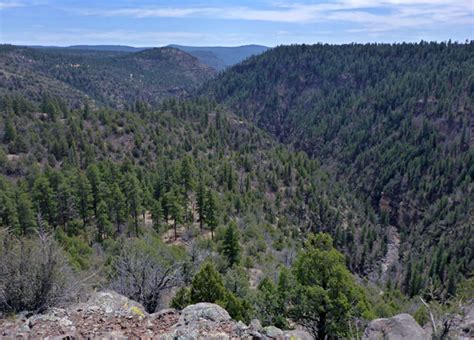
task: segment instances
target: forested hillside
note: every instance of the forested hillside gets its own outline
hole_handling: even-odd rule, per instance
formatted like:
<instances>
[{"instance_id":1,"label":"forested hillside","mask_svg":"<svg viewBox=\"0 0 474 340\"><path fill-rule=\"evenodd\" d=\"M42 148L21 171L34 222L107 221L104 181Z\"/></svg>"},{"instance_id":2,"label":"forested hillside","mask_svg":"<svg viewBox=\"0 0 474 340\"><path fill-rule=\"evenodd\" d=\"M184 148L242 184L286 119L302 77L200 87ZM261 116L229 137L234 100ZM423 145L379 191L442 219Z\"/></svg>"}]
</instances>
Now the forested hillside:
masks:
<instances>
[{"instance_id":1,"label":"forested hillside","mask_svg":"<svg viewBox=\"0 0 474 340\"><path fill-rule=\"evenodd\" d=\"M12 236L27 239L39 233L52 233L65 251L74 270L81 276L96 271L102 273L99 280L144 304L152 312L157 306L164 293L145 278L143 289L156 289L153 296L137 296L135 290L119 282L122 260L138 261L133 269L165 265L154 261L166 261L181 273L173 287L187 285L203 261L211 259L214 266L222 273L225 287L234 294L229 303L244 304L247 314L234 314L244 319L256 314L268 324L277 322L272 320L283 313L282 309L268 310L266 297L281 269L293 263L309 233L328 231L333 234L338 248L352 255L346 259L339 253L333 254L339 266L346 264L356 271L378 266L384 250L380 241L384 236L384 229L369 220L373 212L369 206L360 205L353 195L321 169L320 163L275 142L261 130L231 114L218 105L203 99L192 101L166 100L157 112L142 105L133 106L133 111L91 110L87 107L78 110L60 109L53 114L49 112L37 113L41 108L24 100L5 98L2 102L0 169L3 175L0 182L0 224L9 229ZM359 248L354 240L358 235L356 228L363 224L367 239L365 248ZM186 298L179 294L175 306L185 307ZM46 107L55 107L57 101L51 97ZM256 289L266 276L267 280L260 290ZM332 249L332 239L325 241ZM153 261L147 256L160 256ZM394 312L388 307L383 313ZM164 243L176 246L170 249ZM158 275L152 269L149 275Z\"/></svg>"},{"instance_id":2,"label":"forested hillside","mask_svg":"<svg viewBox=\"0 0 474 340\"><path fill-rule=\"evenodd\" d=\"M194 57L177 49L167 48L149 49L133 53L72 49L37 49L3 45L0 48L0 94L17 95L40 103L46 93L57 97L70 106L78 108L88 99L92 105L121 108L139 101L145 102L151 105L156 105L166 98L187 93L214 75L215 70L201 63Z\"/></svg>"},{"instance_id":3,"label":"forested hillside","mask_svg":"<svg viewBox=\"0 0 474 340\"><path fill-rule=\"evenodd\" d=\"M283 142L306 152L321 163L332 176L351 187L360 199L369 203L377 213L377 218L392 235L382 241L393 250L400 244L398 251L394 251L388 264L391 275L407 294L413 295L431 286L440 293L440 286L449 285L461 275L469 275L473 268L473 245L474 111L474 43L423 43L417 44L379 45L344 45L340 46L316 45L280 46L234 67L206 85L201 93L210 95L218 101L225 104L234 112L254 122ZM399 267L398 254L403 268Z\"/></svg>"},{"instance_id":4,"label":"forested hillside","mask_svg":"<svg viewBox=\"0 0 474 340\"><path fill-rule=\"evenodd\" d=\"M0 49L0 313L40 311L78 297L83 290L110 288L142 304L149 313L170 306L180 309L199 302L219 303L236 320L260 319L262 323L286 329L297 323L317 337L358 337L368 320L410 311L422 325L429 319L424 302L441 314L451 305L472 297L474 177L474 44L418 44L390 45L311 45L280 46L218 74L186 53L171 48L151 49L135 52L34 49L3 45Z\"/></svg>"}]
</instances>

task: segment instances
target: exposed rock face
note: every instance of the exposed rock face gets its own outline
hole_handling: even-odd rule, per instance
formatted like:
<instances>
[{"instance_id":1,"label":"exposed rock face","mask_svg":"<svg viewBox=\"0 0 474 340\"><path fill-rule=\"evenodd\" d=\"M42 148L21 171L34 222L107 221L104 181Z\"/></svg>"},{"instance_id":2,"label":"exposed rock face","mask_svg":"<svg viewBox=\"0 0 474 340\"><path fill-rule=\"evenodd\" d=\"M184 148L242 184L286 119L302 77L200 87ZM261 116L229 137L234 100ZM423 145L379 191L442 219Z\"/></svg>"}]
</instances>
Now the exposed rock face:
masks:
<instances>
[{"instance_id":1,"label":"exposed rock face","mask_svg":"<svg viewBox=\"0 0 474 340\"><path fill-rule=\"evenodd\" d=\"M471 304L463 307L461 310L461 315L457 315L453 318L448 336L453 339L464 340L469 340L474 339L474 302L472 300Z\"/></svg>"},{"instance_id":2,"label":"exposed rock face","mask_svg":"<svg viewBox=\"0 0 474 340\"><path fill-rule=\"evenodd\" d=\"M415 321L411 315L407 314L400 314L390 318L383 318L374 320L370 322L365 331L363 339L368 340L401 340L405 339L418 340L426 340L430 339L424 329Z\"/></svg>"},{"instance_id":3,"label":"exposed rock face","mask_svg":"<svg viewBox=\"0 0 474 340\"><path fill-rule=\"evenodd\" d=\"M75 304L67 308L53 308L42 314L30 316L26 314L19 315L16 320L0 319L0 338L53 338L62 339L66 337L73 338L83 338L126 339L136 338L147 339L229 339L297 339L308 340L313 338L306 332L298 330L294 331L283 331L275 327L267 327L263 328L258 320L254 320L247 326L243 322L232 320L227 311L218 305L209 303L200 303L188 306L180 312L173 309L166 309L149 315L141 305L115 292L107 291L93 294L87 302Z\"/></svg>"}]
</instances>

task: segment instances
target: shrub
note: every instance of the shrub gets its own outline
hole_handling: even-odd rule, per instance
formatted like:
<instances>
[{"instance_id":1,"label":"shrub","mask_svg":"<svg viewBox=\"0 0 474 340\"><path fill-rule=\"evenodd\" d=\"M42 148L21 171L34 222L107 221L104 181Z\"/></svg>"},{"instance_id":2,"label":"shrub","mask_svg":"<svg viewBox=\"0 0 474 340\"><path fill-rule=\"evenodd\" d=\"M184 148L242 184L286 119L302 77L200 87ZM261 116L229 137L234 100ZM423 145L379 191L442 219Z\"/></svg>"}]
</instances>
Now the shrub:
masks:
<instances>
[{"instance_id":1,"label":"shrub","mask_svg":"<svg viewBox=\"0 0 474 340\"><path fill-rule=\"evenodd\" d=\"M59 246L50 235L42 235L20 239L4 230L0 234L0 311L8 313L16 313L22 311L30 311L41 312L66 300L72 296L77 285L73 285L74 280L72 271L67 262L66 257Z\"/></svg>"},{"instance_id":2,"label":"shrub","mask_svg":"<svg viewBox=\"0 0 474 340\"><path fill-rule=\"evenodd\" d=\"M125 240L119 254L113 264L113 272L111 282L111 287L118 292L142 304L149 313L155 312L159 304L163 292L177 286L181 281L181 269L183 266L184 255L180 248L170 247L161 242L158 238L148 235L141 239L129 239Z\"/></svg>"}]
</instances>

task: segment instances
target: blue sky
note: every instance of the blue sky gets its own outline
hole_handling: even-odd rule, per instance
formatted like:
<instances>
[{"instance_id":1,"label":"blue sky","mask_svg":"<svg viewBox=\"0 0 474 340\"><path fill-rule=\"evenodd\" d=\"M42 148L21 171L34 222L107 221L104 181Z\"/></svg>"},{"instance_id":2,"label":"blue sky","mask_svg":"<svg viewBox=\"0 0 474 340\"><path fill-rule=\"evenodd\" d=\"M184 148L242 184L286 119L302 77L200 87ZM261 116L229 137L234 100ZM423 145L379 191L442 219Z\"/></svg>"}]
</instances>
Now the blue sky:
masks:
<instances>
[{"instance_id":1,"label":"blue sky","mask_svg":"<svg viewBox=\"0 0 474 340\"><path fill-rule=\"evenodd\" d=\"M256 0L228 1L187 1L113 0L109 1L69 0L0 0L0 42L27 45L51 45L64 46L78 44L116 44L138 46L160 46L172 43L197 46L212 45L233 46L253 43L273 46L281 44L302 43L395 42L429 40L444 41L449 39L461 41L474 39L474 0L386 0L260 1Z\"/></svg>"}]
</instances>

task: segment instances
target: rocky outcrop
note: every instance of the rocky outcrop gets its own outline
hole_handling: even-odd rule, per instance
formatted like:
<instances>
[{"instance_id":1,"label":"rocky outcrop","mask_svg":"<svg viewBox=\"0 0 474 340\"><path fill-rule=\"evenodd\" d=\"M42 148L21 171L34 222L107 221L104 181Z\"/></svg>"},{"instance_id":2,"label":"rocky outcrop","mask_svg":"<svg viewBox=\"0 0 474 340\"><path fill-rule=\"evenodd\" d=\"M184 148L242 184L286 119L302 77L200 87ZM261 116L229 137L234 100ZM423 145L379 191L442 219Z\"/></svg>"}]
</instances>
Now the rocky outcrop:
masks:
<instances>
[{"instance_id":1,"label":"rocky outcrop","mask_svg":"<svg viewBox=\"0 0 474 340\"><path fill-rule=\"evenodd\" d=\"M418 340L428 340L430 338L423 328L415 321L411 315L407 314L400 314L390 318L386 318L376 319L370 322L365 331L363 339L366 340L401 340L405 339Z\"/></svg>"},{"instance_id":2,"label":"rocky outcrop","mask_svg":"<svg viewBox=\"0 0 474 340\"><path fill-rule=\"evenodd\" d=\"M295 339L308 340L313 338L307 332L300 330L284 331L274 327L263 327L258 320L253 320L249 325L233 320L225 309L215 304L207 303L200 303L186 307L181 312L173 309L166 309L149 315L141 305L121 295L111 291L94 293L86 303L80 303L64 308L53 308L42 314L33 315L21 314L15 319L0 319L0 338L47 338L51 339L78 338L130 339L134 338L149 339L279 339Z\"/></svg>"},{"instance_id":3,"label":"rocky outcrop","mask_svg":"<svg viewBox=\"0 0 474 340\"><path fill-rule=\"evenodd\" d=\"M448 321L449 325L448 337L452 339L465 340L469 340L474 339L474 302L470 302L472 304L462 307L459 314L455 315Z\"/></svg>"},{"instance_id":4,"label":"rocky outcrop","mask_svg":"<svg viewBox=\"0 0 474 340\"><path fill-rule=\"evenodd\" d=\"M423 328L408 314L400 314L391 318L383 319L378 319L371 321L365 330L363 340L397 340L405 339L422 340L442 337L446 339L459 340L467 340L474 339L474 303L473 301L459 309L459 314L448 314L443 316L442 319L436 321L437 328L435 336L430 322Z\"/></svg>"}]
</instances>

